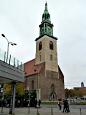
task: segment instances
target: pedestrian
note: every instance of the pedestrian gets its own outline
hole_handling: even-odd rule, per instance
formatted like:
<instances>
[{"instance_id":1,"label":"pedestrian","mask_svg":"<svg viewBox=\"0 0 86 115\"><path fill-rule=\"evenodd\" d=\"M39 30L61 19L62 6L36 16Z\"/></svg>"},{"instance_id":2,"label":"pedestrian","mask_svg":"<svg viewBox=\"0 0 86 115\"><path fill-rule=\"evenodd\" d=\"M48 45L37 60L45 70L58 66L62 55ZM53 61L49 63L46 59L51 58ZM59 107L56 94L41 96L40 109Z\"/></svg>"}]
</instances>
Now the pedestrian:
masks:
<instances>
[{"instance_id":1,"label":"pedestrian","mask_svg":"<svg viewBox=\"0 0 86 115\"><path fill-rule=\"evenodd\" d=\"M38 105L40 108L41 101L39 98Z\"/></svg>"},{"instance_id":2,"label":"pedestrian","mask_svg":"<svg viewBox=\"0 0 86 115\"><path fill-rule=\"evenodd\" d=\"M66 100L67 106L67 112L70 112L68 100Z\"/></svg>"},{"instance_id":3,"label":"pedestrian","mask_svg":"<svg viewBox=\"0 0 86 115\"><path fill-rule=\"evenodd\" d=\"M63 112L66 112L66 100L63 100Z\"/></svg>"},{"instance_id":4,"label":"pedestrian","mask_svg":"<svg viewBox=\"0 0 86 115\"><path fill-rule=\"evenodd\" d=\"M63 101L63 112L68 112L66 113L70 112L69 108L69 104L67 99Z\"/></svg>"},{"instance_id":5,"label":"pedestrian","mask_svg":"<svg viewBox=\"0 0 86 115\"><path fill-rule=\"evenodd\" d=\"M4 101L4 99L2 99L1 102L1 112L3 113Z\"/></svg>"},{"instance_id":6,"label":"pedestrian","mask_svg":"<svg viewBox=\"0 0 86 115\"><path fill-rule=\"evenodd\" d=\"M60 111L62 107L61 102L62 101L58 100L58 105Z\"/></svg>"},{"instance_id":7,"label":"pedestrian","mask_svg":"<svg viewBox=\"0 0 86 115\"><path fill-rule=\"evenodd\" d=\"M37 106L37 99L35 99L35 109Z\"/></svg>"}]
</instances>

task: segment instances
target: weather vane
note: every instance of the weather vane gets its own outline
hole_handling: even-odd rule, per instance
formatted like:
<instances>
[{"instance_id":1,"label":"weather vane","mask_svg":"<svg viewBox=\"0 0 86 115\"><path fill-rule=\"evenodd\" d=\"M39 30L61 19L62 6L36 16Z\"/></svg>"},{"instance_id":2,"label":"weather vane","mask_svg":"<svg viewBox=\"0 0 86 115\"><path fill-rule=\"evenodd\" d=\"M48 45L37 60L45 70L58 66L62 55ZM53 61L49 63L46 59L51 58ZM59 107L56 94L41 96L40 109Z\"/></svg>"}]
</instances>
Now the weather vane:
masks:
<instances>
[{"instance_id":1,"label":"weather vane","mask_svg":"<svg viewBox=\"0 0 86 115\"><path fill-rule=\"evenodd\" d=\"M47 3L47 0L45 0L45 3Z\"/></svg>"}]
</instances>

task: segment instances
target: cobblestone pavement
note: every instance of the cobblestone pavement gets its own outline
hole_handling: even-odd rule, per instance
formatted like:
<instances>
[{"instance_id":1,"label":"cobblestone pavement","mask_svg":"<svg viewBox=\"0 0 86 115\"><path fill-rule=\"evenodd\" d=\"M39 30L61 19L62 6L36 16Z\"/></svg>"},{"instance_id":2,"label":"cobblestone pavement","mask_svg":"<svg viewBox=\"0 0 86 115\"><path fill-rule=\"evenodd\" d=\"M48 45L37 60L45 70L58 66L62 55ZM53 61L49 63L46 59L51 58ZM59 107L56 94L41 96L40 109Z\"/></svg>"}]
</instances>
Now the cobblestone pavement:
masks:
<instances>
[{"instance_id":1,"label":"cobblestone pavement","mask_svg":"<svg viewBox=\"0 0 86 115\"><path fill-rule=\"evenodd\" d=\"M39 113L39 115L86 115L86 108L81 109L81 114L80 112L80 108L76 107L77 106L73 107L70 107L70 113L64 113L57 108L53 108L53 114L51 114L51 110L52 112L51 107L46 107L42 106L44 107L38 108L38 111L37 108L16 108L15 111L15 115L37 115L37 110ZM0 115L9 115L9 108L4 108L3 113L0 113ZM0 109L1 111L1 107Z\"/></svg>"}]
</instances>

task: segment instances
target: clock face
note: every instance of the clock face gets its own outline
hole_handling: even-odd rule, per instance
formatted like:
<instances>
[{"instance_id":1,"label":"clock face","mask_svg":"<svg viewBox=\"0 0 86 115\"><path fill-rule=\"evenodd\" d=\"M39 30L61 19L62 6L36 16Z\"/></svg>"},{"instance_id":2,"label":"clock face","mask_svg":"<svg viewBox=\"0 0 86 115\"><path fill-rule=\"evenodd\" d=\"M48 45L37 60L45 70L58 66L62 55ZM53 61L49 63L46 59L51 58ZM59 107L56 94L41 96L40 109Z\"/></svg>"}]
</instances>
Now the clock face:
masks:
<instances>
[{"instance_id":1,"label":"clock face","mask_svg":"<svg viewBox=\"0 0 86 115\"><path fill-rule=\"evenodd\" d=\"M44 23L40 28L40 35L42 35L46 34L52 36L52 27L46 23Z\"/></svg>"},{"instance_id":2,"label":"clock face","mask_svg":"<svg viewBox=\"0 0 86 115\"><path fill-rule=\"evenodd\" d=\"M51 29L52 28L48 27L48 34L51 35Z\"/></svg>"}]
</instances>

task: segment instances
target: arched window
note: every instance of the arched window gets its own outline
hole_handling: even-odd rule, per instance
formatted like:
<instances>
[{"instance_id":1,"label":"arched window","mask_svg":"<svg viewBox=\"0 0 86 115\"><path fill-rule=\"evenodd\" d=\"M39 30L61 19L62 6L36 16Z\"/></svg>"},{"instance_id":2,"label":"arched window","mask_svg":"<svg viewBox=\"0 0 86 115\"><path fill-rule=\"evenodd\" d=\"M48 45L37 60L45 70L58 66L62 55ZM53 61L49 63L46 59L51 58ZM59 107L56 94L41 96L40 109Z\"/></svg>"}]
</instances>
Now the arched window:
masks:
<instances>
[{"instance_id":1,"label":"arched window","mask_svg":"<svg viewBox=\"0 0 86 115\"><path fill-rule=\"evenodd\" d=\"M32 80L32 89L34 89L34 80Z\"/></svg>"},{"instance_id":2,"label":"arched window","mask_svg":"<svg viewBox=\"0 0 86 115\"><path fill-rule=\"evenodd\" d=\"M52 62L53 58L52 53L50 56L50 59Z\"/></svg>"},{"instance_id":3,"label":"arched window","mask_svg":"<svg viewBox=\"0 0 86 115\"><path fill-rule=\"evenodd\" d=\"M40 56L40 62L41 60L41 54Z\"/></svg>"},{"instance_id":4,"label":"arched window","mask_svg":"<svg viewBox=\"0 0 86 115\"><path fill-rule=\"evenodd\" d=\"M52 51L53 49L53 43L54 42L50 41L49 46Z\"/></svg>"},{"instance_id":5,"label":"arched window","mask_svg":"<svg viewBox=\"0 0 86 115\"><path fill-rule=\"evenodd\" d=\"M43 49L42 48L42 42L40 42L39 45L39 50Z\"/></svg>"}]
</instances>

